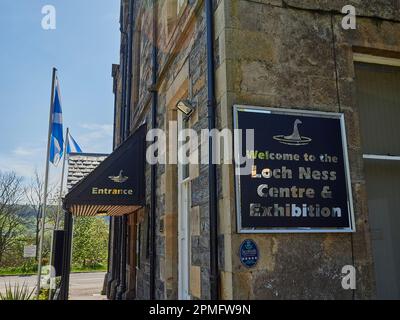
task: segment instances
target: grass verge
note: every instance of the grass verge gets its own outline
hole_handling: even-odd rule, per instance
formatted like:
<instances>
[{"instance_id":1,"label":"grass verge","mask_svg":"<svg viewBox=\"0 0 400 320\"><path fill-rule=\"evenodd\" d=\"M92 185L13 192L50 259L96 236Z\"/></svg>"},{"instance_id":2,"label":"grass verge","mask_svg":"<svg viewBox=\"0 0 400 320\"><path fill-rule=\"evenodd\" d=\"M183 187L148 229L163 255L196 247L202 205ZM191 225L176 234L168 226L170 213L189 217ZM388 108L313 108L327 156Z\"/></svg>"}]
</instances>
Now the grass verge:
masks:
<instances>
[{"instance_id":1,"label":"grass verge","mask_svg":"<svg viewBox=\"0 0 400 320\"><path fill-rule=\"evenodd\" d=\"M0 268L0 277L11 276L29 276L36 275L37 273L37 268L35 268L28 270L25 269L20 267L12 267L8 268ZM105 265L100 265L92 267L87 267L73 266L71 270L71 273L83 273L102 272L106 272L107 270L107 266Z\"/></svg>"}]
</instances>

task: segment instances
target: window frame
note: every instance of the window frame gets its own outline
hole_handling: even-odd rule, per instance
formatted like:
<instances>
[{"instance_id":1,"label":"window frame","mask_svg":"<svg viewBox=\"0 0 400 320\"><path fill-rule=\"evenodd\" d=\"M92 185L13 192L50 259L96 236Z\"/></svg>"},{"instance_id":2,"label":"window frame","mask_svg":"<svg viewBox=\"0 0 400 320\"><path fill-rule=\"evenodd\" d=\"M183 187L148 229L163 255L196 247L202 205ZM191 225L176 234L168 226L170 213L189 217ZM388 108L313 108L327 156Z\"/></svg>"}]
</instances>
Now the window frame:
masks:
<instances>
[{"instance_id":1,"label":"window frame","mask_svg":"<svg viewBox=\"0 0 400 320\"><path fill-rule=\"evenodd\" d=\"M400 59L393 58L374 55L361 53L353 53L353 61L354 63L358 62L361 63L374 64L388 66L396 67L400 67ZM365 160L373 160L394 161L400 161L400 155L380 154L364 154L363 152L362 157Z\"/></svg>"}]
</instances>

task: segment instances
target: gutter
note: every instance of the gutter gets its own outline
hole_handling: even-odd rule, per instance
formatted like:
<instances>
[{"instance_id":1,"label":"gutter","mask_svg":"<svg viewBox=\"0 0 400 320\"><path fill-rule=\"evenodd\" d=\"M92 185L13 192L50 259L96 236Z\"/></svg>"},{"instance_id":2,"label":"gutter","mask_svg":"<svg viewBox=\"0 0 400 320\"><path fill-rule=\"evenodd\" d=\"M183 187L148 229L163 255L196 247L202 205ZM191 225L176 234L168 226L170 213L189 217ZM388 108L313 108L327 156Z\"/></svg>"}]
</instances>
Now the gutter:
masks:
<instances>
[{"instance_id":1,"label":"gutter","mask_svg":"<svg viewBox=\"0 0 400 320\"><path fill-rule=\"evenodd\" d=\"M219 300L219 283L218 260L218 206L217 183L217 177L216 164L213 163L213 144L212 137L210 134L209 141L209 157L208 161L209 191L209 215L210 237L210 296L211 300ZM216 118L215 109L215 81L214 48L214 37L213 4L213 0L205 0L206 28L207 54L207 84L208 100L207 104L208 110L208 127L209 131L215 129Z\"/></svg>"},{"instance_id":2,"label":"gutter","mask_svg":"<svg viewBox=\"0 0 400 320\"><path fill-rule=\"evenodd\" d=\"M115 263L115 268L113 268L115 273L113 277L116 283L115 291L111 296L112 299L119 300L123 299L121 290L123 285L122 279L126 268L122 265L124 257L122 250L124 238L123 237L124 232L123 223L124 225L123 217L113 217L114 223L115 223L114 236L115 246L113 254L113 259ZM120 65L120 69L122 80L121 107L119 132L120 134L119 145L125 140L126 114L126 97L127 59L126 50L128 33L124 29L125 25L122 2L121 2L120 25L121 39L121 43L123 43L123 59Z\"/></svg>"},{"instance_id":3,"label":"gutter","mask_svg":"<svg viewBox=\"0 0 400 320\"><path fill-rule=\"evenodd\" d=\"M128 76L127 80L128 92L125 108L126 108L125 127L125 131L124 140L130 135L130 128L131 120L130 122L131 108L131 103L132 83L132 79L133 75L132 71L133 63L133 56L132 52L134 33L134 23L133 19L134 11L134 0L130 0L129 11L129 23L128 44L129 48L128 49L128 61L127 65L128 71Z\"/></svg>"},{"instance_id":4,"label":"gutter","mask_svg":"<svg viewBox=\"0 0 400 320\"><path fill-rule=\"evenodd\" d=\"M122 139L124 142L130 134L130 118L131 96L132 72L132 56L133 34L133 20L134 0L129 0L129 8L128 21L129 29L128 33L124 32L124 33L127 38L124 49L125 53L125 60L123 73L124 77L123 84L123 91L124 121L122 128ZM127 216L125 215L119 218L120 228L120 254L121 258L120 263L120 277L119 286L116 298L118 300L123 300L126 289L126 267L127 229Z\"/></svg>"},{"instance_id":5,"label":"gutter","mask_svg":"<svg viewBox=\"0 0 400 320\"><path fill-rule=\"evenodd\" d=\"M113 269L111 267L111 261L113 256L112 251L111 235L114 229L114 227L115 221L113 217L110 217L109 224L109 232L108 251L107 268L107 272L105 280L105 284L103 290L103 294L105 294L109 299L110 297L110 284L113 278L113 274L112 273ZM114 73L117 69L119 73L119 66L114 65L113 68L112 75L114 80L113 85L113 92L115 97L114 100L114 112L113 129L114 127L113 134L113 145L112 149L114 152L116 144L115 142L116 134L115 136L116 120L116 115L117 102L116 104L117 98L116 100L117 89L115 73Z\"/></svg>"},{"instance_id":6,"label":"gutter","mask_svg":"<svg viewBox=\"0 0 400 320\"><path fill-rule=\"evenodd\" d=\"M156 180L157 168L155 164L151 166L151 186L150 225L149 223L151 237L150 242L150 253L149 257L150 261L150 300L155 300L155 293L156 289L155 282L155 274L156 270L155 266L156 244ZM156 87L157 83L158 64L157 57L158 53L157 44L158 33L157 26L158 13L157 12L157 6L158 5L154 4L153 9L153 37L152 60L153 67L152 70L152 85L151 89L152 97L152 128L155 129L157 128L157 119L158 99L158 95Z\"/></svg>"},{"instance_id":7,"label":"gutter","mask_svg":"<svg viewBox=\"0 0 400 320\"><path fill-rule=\"evenodd\" d=\"M120 217L112 217L113 230L113 234L112 253L110 252L109 254L112 260L111 277L109 281L110 285L108 298L113 300L117 300L118 290L120 283L121 264L120 253L120 243L121 245L120 230L121 225L120 222ZM120 63L120 74L122 78L122 86L121 103L123 106L125 99L124 93L125 73L125 63L124 58ZM119 131L119 140L116 144L114 140L114 146L113 151L115 150L115 146L121 144L121 140L123 140L123 127L122 121L124 114L124 108L121 107L121 111L119 117L120 126ZM123 19L123 5L121 1L120 8L120 23L121 43L123 43L126 33L123 27L124 22ZM111 233L110 235L110 241L111 239ZM116 100L115 103L117 105Z\"/></svg>"}]
</instances>

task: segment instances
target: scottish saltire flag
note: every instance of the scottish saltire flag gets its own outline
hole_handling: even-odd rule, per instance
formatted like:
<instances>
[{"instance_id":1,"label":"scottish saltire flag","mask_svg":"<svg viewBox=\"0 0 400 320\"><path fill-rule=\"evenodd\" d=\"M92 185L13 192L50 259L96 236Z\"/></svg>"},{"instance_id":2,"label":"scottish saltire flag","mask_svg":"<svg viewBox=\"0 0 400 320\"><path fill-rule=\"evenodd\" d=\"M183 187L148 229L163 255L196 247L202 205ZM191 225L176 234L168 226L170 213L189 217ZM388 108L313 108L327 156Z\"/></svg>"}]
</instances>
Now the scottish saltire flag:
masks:
<instances>
[{"instance_id":1,"label":"scottish saltire flag","mask_svg":"<svg viewBox=\"0 0 400 320\"><path fill-rule=\"evenodd\" d=\"M77 153L82 153L82 149L80 147L74 139L70 134L68 134L67 139L66 149L66 153L69 154L72 152Z\"/></svg>"},{"instance_id":2,"label":"scottish saltire flag","mask_svg":"<svg viewBox=\"0 0 400 320\"><path fill-rule=\"evenodd\" d=\"M53 105L52 112L51 135L50 148L50 162L56 166L62 157L63 153L64 140L63 137L62 111L61 104L61 100L59 82L56 76L55 83L55 89Z\"/></svg>"}]
</instances>

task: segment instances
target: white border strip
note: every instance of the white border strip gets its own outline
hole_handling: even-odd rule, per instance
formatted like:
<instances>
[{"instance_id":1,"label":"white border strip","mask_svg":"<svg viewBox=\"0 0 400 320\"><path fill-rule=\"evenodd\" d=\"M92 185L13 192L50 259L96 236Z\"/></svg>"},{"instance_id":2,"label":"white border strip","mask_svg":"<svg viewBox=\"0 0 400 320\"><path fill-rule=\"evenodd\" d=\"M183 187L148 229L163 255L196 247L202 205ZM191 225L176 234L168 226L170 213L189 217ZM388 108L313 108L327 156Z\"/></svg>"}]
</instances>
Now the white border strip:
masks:
<instances>
[{"instance_id":1,"label":"white border strip","mask_svg":"<svg viewBox=\"0 0 400 320\"><path fill-rule=\"evenodd\" d=\"M400 67L400 59L378 56L367 54L358 53L354 53L353 56L354 61L357 62L367 63L374 64L387 65L391 66Z\"/></svg>"},{"instance_id":2,"label":"white border strip","mask_svg":"<svg viewBox=\"0 0 400 320\"><path fill-rule=\"evenodd\" d=\"M396 161L400 161L400 156L392 156L382 155L368 154L364 154L363 157L363 159L374 160L379 160Z\"/></svg>"}]
</instances>

